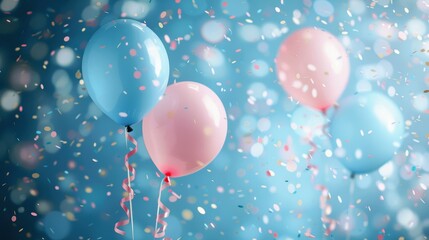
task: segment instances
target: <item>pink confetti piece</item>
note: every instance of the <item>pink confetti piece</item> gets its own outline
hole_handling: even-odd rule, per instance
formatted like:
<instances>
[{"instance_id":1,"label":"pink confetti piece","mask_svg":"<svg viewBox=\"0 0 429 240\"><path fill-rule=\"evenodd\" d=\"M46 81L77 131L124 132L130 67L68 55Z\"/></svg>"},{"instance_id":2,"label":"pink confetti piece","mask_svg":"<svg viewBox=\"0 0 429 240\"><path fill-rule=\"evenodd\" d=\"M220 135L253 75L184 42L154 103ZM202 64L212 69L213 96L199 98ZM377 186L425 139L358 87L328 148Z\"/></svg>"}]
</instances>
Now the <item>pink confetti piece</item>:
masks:
<instances>
[{"instance_id":1,"label":"pink confetti piece","mask_svg":"<svg viewBox=\"0 0 429 240\"><path fill-rule=\"evenodd\" d=\"M398 38L403 41L407 40L407 34L404 32L400 31L399 33L398 31Z\"/></svg>"},{"instance_id":2,"label":"pink confetti piece","mask_svg":"<svg viewBox=\"0 0 429 240\"><path fill-rule=\"evenodd\" d=\"M307 229L307 230L304 235L309 238L317 238L311 233L311 229Z\"/></svg>"},{"instance_id":3,"label":"pink confetti piece","mask_svg":"<svg viewBox=\"0 0 429 240\"><path fill-rule=\"evenodd\" d=\"M164 35L164 39L166 43L170 43L171 41L169 36L168 35Z\"/></svg>"},{"instance_id":4,"label":"pink confetti piece","mask_svg":"<svg viewBox=\"0 0 429 240\"><path fill-rule=\"evenodd\" d=\"M176 41L172 41L170 44L170 48L171 50L175 50L177 47L177 42Z\"/></svg>"},{"instance_id":5,"label":"pink confetti piece","mask_svg":"<svg viewBox=\"0 0 429 240\"><path fill-rule=\"evenodd\" d=\"M271 177L275 176L275 172L271 170L267 170L266 173L267 176Z\"/></svg>"},{"instance_id":6,"label":"pink confetti piece","mask_svg":"<svg viewBox=\"0 0 429 240\"><path fill-rule=\"evenodd\" d=\"M141 72L140 71L136 71L133 73L133 77L136 79L140 79L141 77Z\"/></svg>"}]
</instances>

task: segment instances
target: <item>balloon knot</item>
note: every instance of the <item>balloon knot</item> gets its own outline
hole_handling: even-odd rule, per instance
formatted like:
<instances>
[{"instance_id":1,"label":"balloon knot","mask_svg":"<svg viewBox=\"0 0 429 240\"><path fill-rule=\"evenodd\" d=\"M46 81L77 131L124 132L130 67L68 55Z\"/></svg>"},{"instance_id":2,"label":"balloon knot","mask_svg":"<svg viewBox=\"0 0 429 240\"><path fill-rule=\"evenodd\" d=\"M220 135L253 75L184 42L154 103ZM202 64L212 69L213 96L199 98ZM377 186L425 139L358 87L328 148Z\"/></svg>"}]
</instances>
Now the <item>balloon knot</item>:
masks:
<instances>
[{"instance_id":1,"label":"balloon knot","mask_svg":"<svg viewBox=\"0 0 429 240\"><path fill-rule=\"evenodd\" d=\"M351 173L350 178L353 179L355 178L355 173Z\"/></svg>"},{"instance_id":2,"label":"balloon knot","mask_svg":"<svg viewBox=\"0 0 429 240\"><path fill-rule=\"evenodd\" d=\"M169 176L167 176L164 178L164 182L168 183L169 184L170 184L170 180Z\"/></svg>"},{"instance_id":3,"label":"balloon knot","mask_svg":"<svg viewBox=\"0 0 429 240\"><path fill-rule=\"evenodd\" d=\"M132 132L133 130L134 129L130 127L132 126L128 125L126 127L126 131L128 132Z\"/></svg>"}]
</instances>

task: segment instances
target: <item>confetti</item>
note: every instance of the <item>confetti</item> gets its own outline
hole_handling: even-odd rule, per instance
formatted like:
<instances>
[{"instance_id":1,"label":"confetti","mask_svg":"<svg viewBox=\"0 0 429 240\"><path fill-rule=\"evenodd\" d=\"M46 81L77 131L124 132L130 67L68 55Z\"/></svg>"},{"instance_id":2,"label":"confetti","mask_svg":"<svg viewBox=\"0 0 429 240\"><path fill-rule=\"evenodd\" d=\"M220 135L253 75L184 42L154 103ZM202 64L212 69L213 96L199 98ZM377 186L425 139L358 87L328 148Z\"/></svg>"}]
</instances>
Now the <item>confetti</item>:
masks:
<instances>
[{"instance_id":1,"label":"confetti","mask_svg":"<svg viewBox=\"0 0 429 240\"><path fill-rule=\"evenodd\" d=\"M0 76L3 81L0 97L0 122L4 122L0 137L0 151L3 173L3 215L7 239L112 239L115 233L106 234L106 227L126 218L126 213L118 210L118 199L130 197L129 193L120 189L126 174L122 156L133 147L125 138L124 126L117 125L109 119L113 115L125 121L135 113L124 107L106 115L102 106L91 98L91 81L84 65L86 51L95 32L113 19L136 19L139 27L148 26L158 37L152 42L164 45L169 61L168 84L162 81L162 74L150 73L150 67L165 66L153 56L157 46L145 41L133 41L129 33L119 36L110 47L107 41L96 46L98 52L113 48L122 51L118 56L106 56L91 67L99 70L110 107L114 108L118 97L141 96L140 103L149 101L148 95L164 86L185 81L199 82L213 90L225 106L228 131L222 150L207 168L183 178L171 178L171 185L160 200L170 209L165 239L281 239L285 238L340 239L422 239L429 214L427 210L429 175L428 155L429 131L429 60L427 17L429 13L428 1L349 0L346 5L332 0L275 1L225 0L219 1L175 0L168 3L148 1L115 1L99 0L65 5L4 0L0 4L2 15L0 23ZM141 238L153 238L161 172L150 162L152 153L144 150L130 164L139 170L132 185L135 195L133 219L140 224ZM312 39L310 35L304 36L290 61L282 61L281 43L303 28L325 31L345 49L345 55L325 45L320 38L306 59L304 44ZM333 127L347 97L362 96L368 92L376 92L395 104L402 118L394 120L393 113L381 101L360 102L352 112L359 116L348 120L341 130L355 135L345 138L336 136ZM393 154L386 163L371 172L351 174L346 164L377 164L377 148ZM284 86L289 86L317 101L326 96L334 98L332 106L316 110L290 91L285 91ZM371 118L360 111L374 105L375 119L388 119L382 127L352 127ZM191 126L198 126L203 137L210 138L219 130L192 120L188 126L180 126L185 137ZM336 97L333 90L341 85L335 72L344 70L347 58L350 64L345 90ZM119 65L125 66L124 74L133 84L118 86L108 81L111 76L121 76ZM139 147L148 143L140 122L132 125ZM399 141L390 141L385 134L399 126L404 129ZM206 99L201 98L212 118L219 114ZM178 107L191 115L192 104ZM321 61L320 54L324 50L332 60ZM291 76L279 73L279 69L295 70ZM86 226L89 230L73 231L75 226ZM171 161L181 163L179 151ZM125 229L127 238L132 238L130 227ZM370 152L365 148L366 143L375 146ZM203 151L206 147L195 145L193 149ZM159 133L175 139L170 132ZM168 92L156 100L160 104ZM178 115L171 111L169 121Z\"/></svg>"}]
</instances>

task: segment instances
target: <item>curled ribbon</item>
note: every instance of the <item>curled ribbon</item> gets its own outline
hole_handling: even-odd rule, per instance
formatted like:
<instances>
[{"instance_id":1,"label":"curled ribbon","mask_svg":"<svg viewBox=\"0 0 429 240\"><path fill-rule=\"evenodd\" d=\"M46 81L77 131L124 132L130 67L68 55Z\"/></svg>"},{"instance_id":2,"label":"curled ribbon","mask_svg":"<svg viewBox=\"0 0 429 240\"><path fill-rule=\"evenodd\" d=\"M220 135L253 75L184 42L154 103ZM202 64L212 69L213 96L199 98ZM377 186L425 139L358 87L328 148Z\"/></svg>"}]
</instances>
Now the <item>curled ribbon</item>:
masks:
<instances>
[{"instance_id":1,"label":"curled ribbon","mask_svg":"<svg viewBox=\"0 0 429 240\"><path fill-rule=\"evenodd\" d=\"M169 215L170 213L170 209L168 208L162 203L161 198L162 191L171 186L171 182L169 177L167 175L161 182L159 191L158 202L157 214L156 219L156 223L154 233L154 238L161 238L165 236L166 229L168 224L165 220ZM168 191L174 196L179 199L182 197L171 190ZM165 213L159 213L161 209ZM158 224L162 225L158 229Z\"/></svg>"},{"instance_id":2,"label":"curled ribbon","mask_svg":"<svg viewBox=\"0 0 429 240\"><path fill-rule=\"evenodd\" d=\"M129 224L131 216L131 223L133 228L132 203L131 201L134 197L134 192L131 187L131 183L135 178L135 170L129 163L128 159L136 153L138 149L137 145L137 141L126 131L126 139L132 143L135 147L125 155L124 160L125 166L129 176L122 181L122 188L128 193L126 197L123 197L120 201L120 205L126 214L128 219L121 220L115 223L114 230L117 233L121 235L125 235L125 231L118 228ZM127 208L125 202L130 202L130 209ZM132 229L133 240L134 238L134 233L133 229ZM129 212L131 208L131 213Z\"/></svg>"},{"instance_id":3,"label":"curled ribbon","mask_svg":"<svg viewBox=\"0 0 429 240\"><path fill-rule=\"evenodd\" d=\"M321 220L324 226L327 225L325 232L325 236L330 236L331 232L335 230L336 226L336 221L328 216L331 214L332 209L328 202L330 199L329 191L327 187L323 185L319 184L314 187L321 192L320 199L321 216ZM311 170L312 174L311 179L314 184L315 177L318 175L319 168L310 162L314 155L318 151L318 146L314 142L312 138L311 133L306 139L311 147L307 154L307 169ZM322 131L326 136L330 137L326 130L329 124L325 124L319 127L323 130ZM326 116L326 112L322 113Z\"/></svg>"},{"instance_id":4,"label":"curled ribbon","mask_svg":"<svg viewBox=\"0 0 429 240\"><path fill-rule=\"evenodd\" d=\"M331 207L328 203L329 198L330 200L329 190L323 185L317 185L316 188L317 190L321 191L320 202L320 207L322 210L322 214L321 218L322 222L328 224L328 226L325 231L325 236L329 236L334 229L335 231L336 225L336 221L333 219L329 218L329 214L331 213Z\"/></svg>"},{"instance_id":5,"label":"curled ribbon","mask_svg":"<svg viewBox=\"0 0 429 240\"><path fill-rule=\"evenodd\" d=\"M311 160L318 149L317 145L316 145L312 139L311 135L310 137L308 137L307 141L311 147L307 154L307 169L311 171L312 173L311 181L312 180L313 182L315 177L318 173L318 167L315 165L311 163Z\"/></svg>"}]
</instances>

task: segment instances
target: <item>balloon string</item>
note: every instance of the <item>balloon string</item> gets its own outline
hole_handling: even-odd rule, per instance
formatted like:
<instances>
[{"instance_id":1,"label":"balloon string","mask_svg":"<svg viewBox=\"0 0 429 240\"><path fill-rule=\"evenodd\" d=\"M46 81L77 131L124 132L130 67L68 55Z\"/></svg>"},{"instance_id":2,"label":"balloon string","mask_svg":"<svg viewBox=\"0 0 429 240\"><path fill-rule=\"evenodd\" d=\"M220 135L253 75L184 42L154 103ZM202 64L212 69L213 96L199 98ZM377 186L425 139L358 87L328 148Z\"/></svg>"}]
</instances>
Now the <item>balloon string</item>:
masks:
<instances>
[{"instance_id":1,"label":"balloon string","mask_svg":"<svg viewBox=\"0 0 429 240\"><path fill-rule=\"evenodd\" d=\"M161 238L165 236L166 229L168 224L165 220L169 215L170 213L170 209L168 208L162 203L161 198L162 192L167 188L171 186L171 182L169 178L170 177L166 177L162 179L159 190L158 203L156 218L156 222L155 226L154 235L155 238ZM173 193L172 194L180 199L180 195L179 197L175 192L169 191ZM159 213L161 209L165 213ZM162 225L158 229L158 224Z\"/></svg>"},{"instance_id":2,"label":"balloon string","mask_svg":"<svg viewBox=\"0 0 429 240\"><path fill-rule=\"evenodd\" d=\"M349 189L349 200L347 218L348 218L346 222L347 226L346 232L346 240L350 240L351 235L351 231L350 227L351 223L351 211L353 207L353 199L355 188L355 183L354 174L352 174L351 181Z\"/></svg>"},{"instance_id":3,"label":"balloon string","mask_svg":"<svg viewBox=\"0 0 429 240\"><path fill-rule=\"evenodd\" d=\"M329 204L330 196L328 188L321 184L319 184L314 187L321 192L320 199L321 219L323 226L327 225L325 232L325 236L329 236L334 229L335 231L336 225L336 221L328 216L331 214L332 208ZM318 151L318 147L313 140L311 132L306 139L309 144L311 148L308 152L306 157L307 161L307 169L312 171L311 180L314 184L314 182L319 170L317 166L311 163L311 159L313 158L315 153ZM330 137L327 131L328 124L324 124L318 127L322 128L322 132L325 136ZM326 111L322 111L322 113L326 118Z\"/></svg>"},{"instance_id":4,"label":"balloon string","mask_svg":"<svg viewBox=\"0 0 429 240\"><path fill-rule=\"evenodd\" d=\"M134 191L131 187L131 183L135 178L135 170L129 163L129 158L136 154L138 149L137 145L137 141L126 131L126 140L130 141L135 147L125 155L124 160L125 166L127 170L127 177L122 182L122 188L127 192L127 196L123 197L120 201L120 205L126 214L128 219L121 220L115 223L114 230L117 233L121 235L125 235L125 231L118 228L129 224L131 218L131 223L132 239L134 240L134 228L133 211L132 200L134 197ZM125 202L129 202L130 206L130 209L127 208Z\"/></svg>"}]
</instances>

